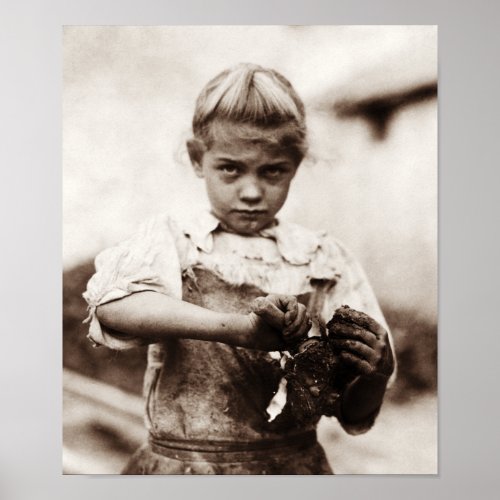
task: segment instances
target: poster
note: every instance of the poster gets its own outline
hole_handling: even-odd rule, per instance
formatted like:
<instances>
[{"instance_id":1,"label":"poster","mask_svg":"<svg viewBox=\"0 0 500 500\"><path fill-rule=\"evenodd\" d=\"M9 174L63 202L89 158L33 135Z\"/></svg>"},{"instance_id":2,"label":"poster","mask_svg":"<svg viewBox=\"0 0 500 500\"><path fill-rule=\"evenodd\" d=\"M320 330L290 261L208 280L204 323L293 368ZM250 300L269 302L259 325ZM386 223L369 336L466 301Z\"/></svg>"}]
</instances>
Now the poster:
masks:
<instances>
[{"instance_id":1,"label":"poster","mask_svg":"<svg viewBox=\"0 0 500 500\"><path fill-rule=\"evenodd\" d=\"M433 474L437 472L437 401L436 397L437 295L437 28L433 26L291 26L103 27L82 26L64 28L63 131L64 293L64 473L69 474L118 474L136 448L147 439L143 419L142 379L146 361L145 348L118 351L92 347L87 338L88 325L81 324L87 313L81 296L93 271L93 259L98 252L130 236L144 220L162 211L177 217L203 208L207 203L203 185L191 167L185 144L190 137L194 102L205 83L221 71L244 61L276 69L290 81L305 104L309 147L293 181L281 217L316 231L325 229L345 244L360 261L368 276L392 333L398 362L398 376L389 390L374 428L362 436L348 436L333 419L322 419L317 434L335 474Z\"/></svg>"}]
</instances>

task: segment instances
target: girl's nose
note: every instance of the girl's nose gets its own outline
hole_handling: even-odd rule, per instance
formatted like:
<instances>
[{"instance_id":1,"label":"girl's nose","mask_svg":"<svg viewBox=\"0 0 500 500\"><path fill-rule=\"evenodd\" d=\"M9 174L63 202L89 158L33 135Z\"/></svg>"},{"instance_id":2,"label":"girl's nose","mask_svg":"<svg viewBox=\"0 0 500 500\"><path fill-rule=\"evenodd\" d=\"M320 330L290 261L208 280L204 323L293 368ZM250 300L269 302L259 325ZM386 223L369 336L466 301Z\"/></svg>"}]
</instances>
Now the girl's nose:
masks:
<instances>
[{"instance_id":1,"label":"girl's nose","mask_svg":"<svg viewBox=\"0 0 500 500\"><path fill-rule=\"evenodd\" d=\"M257 203L261 201L263 196L263 191L261 187L258 182L254 181L248 181L243 184L240 189L240 199L248 203Z\"/></svg>"}]
</instances>

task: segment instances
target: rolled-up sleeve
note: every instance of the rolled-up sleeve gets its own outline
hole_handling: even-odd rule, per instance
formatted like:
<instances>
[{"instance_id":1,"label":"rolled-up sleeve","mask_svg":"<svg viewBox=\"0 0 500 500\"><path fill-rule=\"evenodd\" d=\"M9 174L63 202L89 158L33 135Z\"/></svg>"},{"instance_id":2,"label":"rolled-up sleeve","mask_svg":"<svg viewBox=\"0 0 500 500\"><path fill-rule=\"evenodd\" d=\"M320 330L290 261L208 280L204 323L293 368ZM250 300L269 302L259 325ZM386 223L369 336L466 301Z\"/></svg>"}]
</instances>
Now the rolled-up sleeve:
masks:
<instances>
[{"instance_id":1,"label":"rolled-up sleeve","mask_svg":"<svg viewBox=\"0 0 500 500\"><path fill-rule=\"evenodd\" d=\"M322 314L324 321L329 321L336 310L343 305L347 305L353 309L365 313L374 319L386 329L396 365L396 359L393 338L378 302L364 270L356 258L339 242L332 238L327 240L324 244L325 253L330 256L331 261L338 271L338 278L325 297ZM361 422L352 425L344 422L341 415L336 415L339 421L348 434L360 434L369 430L375 421L378 410ZM396 366L388 382L388 388L394 383L397 370Z\"/></svg>"},{"instance_id":2,"label":"rolled-up sleeve","mask_svg":"<svg viewBox=\"0 0 500 500\"><path fill-rule=\"evenodd\" d=\"M96 346L104 345L112 349L121 350L145 344L144 339L111 331L99 322L96 313L96 308L103 304L123 298L134 293L145 291L153 291L165 294L175 298L182 298L182 285L179 258L170 219L166 216L158 216L144 224L134 236L116 246L102 251L95 259L96 272L89 281L83 296L88 305L88 316L85 321L89 323L88 339Z\"/></svg>"}]
</instances>

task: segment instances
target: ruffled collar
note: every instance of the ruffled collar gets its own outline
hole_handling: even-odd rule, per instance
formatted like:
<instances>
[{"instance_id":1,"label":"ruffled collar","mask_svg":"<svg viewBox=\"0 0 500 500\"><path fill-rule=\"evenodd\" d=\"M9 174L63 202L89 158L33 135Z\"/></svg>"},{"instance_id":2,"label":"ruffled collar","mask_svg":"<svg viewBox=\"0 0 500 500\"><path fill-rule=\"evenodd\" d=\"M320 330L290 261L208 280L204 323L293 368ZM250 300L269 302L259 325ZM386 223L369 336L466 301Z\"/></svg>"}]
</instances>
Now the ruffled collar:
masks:
<instances>
[{"instance_id":1,"label":"ruffled collar","mask_svg":"<svg viewBox=\"0 0 500 500\"><path fill-rule=\"evenodd\" d=\"M321 243L321 239L318 233L293 223L276 219L275 224L259 231L258 236L271 239L275 241L279 252L286 261L294 265L303 265L311 262ZM220 222L213 214L208 211L203 211L196 216L183 222L182 227L184 234L188 235L191 240L199 250L209 254L213 251L214 243L213 235L216 230L224 230Z\"/></svg>"}]
</instances>

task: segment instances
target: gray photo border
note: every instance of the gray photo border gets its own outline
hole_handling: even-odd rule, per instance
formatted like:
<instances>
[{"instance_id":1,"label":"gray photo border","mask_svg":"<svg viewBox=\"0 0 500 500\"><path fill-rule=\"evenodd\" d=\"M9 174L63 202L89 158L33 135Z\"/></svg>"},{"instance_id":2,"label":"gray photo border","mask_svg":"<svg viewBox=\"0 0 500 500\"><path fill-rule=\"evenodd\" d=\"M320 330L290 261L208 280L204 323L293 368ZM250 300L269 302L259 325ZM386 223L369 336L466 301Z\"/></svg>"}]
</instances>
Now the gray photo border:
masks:
<instances>
[{"instance_id":1,"label":"gray photo border","mask_svg":"<svg viewBox=\"0 0 500 500\"><path fill-rule=\"evenodd\" d=\"M500 409L494 384L499 378L497 322L492 321L499 280L498 201L496 189L500 182L496 167L500 146L496 135L500 109L497 94L500 83L498 61L500 5L486 0L401 2L396 0L343 2L331 0L285 1L185 0L181 2L100 0L63 1L5 0L1 8L0 50L4 67L0 81L2 142L1 165L2 262L5 274L1 287L2 338L0 370L2 383L2 417L0 449L0 498L5 499L102 499L112 497L123 500L152 497L217 499L228 498L367 498L374 500L381 498L496 498L499 483L497 470L499 441L496 425L500 418ZM61 188L62 25L122 25L237 24L431 24L439 26L440 262L440 295L439 338L440 467L438 476L242 477L171 477L63 476L61 470L61 316Z\"/></svg>"}]
</instances>

